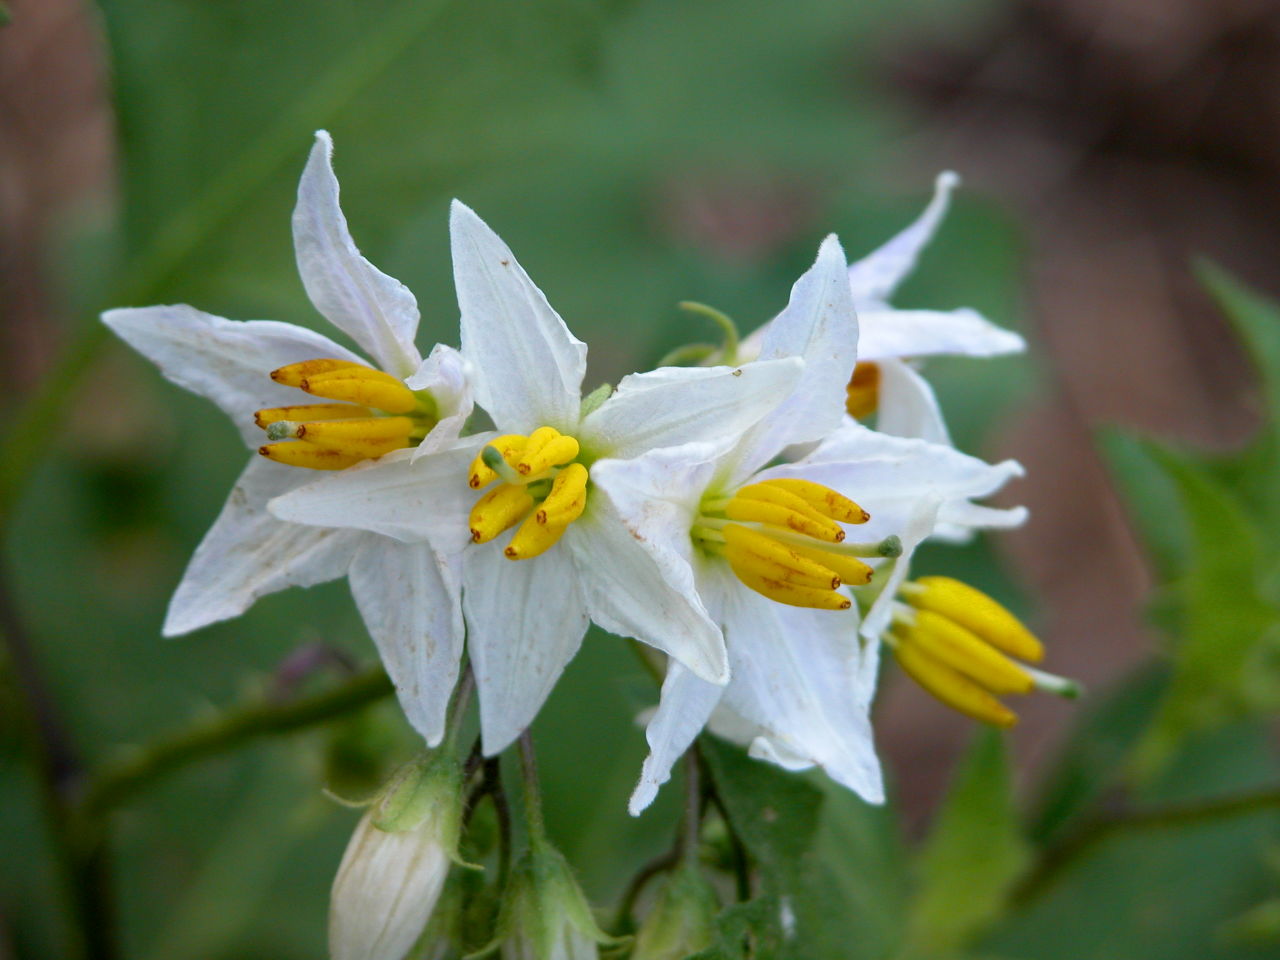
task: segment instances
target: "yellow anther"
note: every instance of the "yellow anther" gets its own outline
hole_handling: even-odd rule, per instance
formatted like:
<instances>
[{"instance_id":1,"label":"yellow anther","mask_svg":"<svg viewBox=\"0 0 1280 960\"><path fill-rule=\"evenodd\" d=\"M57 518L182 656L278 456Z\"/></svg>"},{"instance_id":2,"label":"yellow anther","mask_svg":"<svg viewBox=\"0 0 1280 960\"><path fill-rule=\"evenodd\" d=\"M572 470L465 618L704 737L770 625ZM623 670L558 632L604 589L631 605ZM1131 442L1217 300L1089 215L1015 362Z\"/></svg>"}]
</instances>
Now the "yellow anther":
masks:
<instances>
[{"instance_id":1,"label":"yellow anther","mask_svg":"<svg viewBox=\"0 0 1280 960\"><path fill-rule=\"evenodd\" d=\"M852 604L848 598L833 590L807 586L760 574L756 569L736 564L733 556L726 554L727 558L735 574L744 585L770 599L787 605L820 609L837 610L848 610Z\"/></svg>"},{"instance_id":2,"label":"yellow anther","mask_svg":"<svg viewBox=\"0 0 1280 960\"><path fill-rule=\"evenodd\" d=\"M322 448L360 455L369 459L409 446L409 437L415 426L413 420L407 417L369 418L292 423L285 421L291 428L289 435Z\"/></svg>"},{"instance_id":3,"label":"yellow anther","mask_svg":"<svg viewBox=\"0 0 1280 960\"><path fill-rule=\"evenodd\" d=\"M497 449L507 463L513 467L530 439L522 435L501 435L485 446ZM468 484L473 489L480 489L497 479L497 473L484 462L483 450L471 463L468 473Z\"/></svg>"},{"instance_id":4,"label":"yellow anther","mask_svg":"<svg viewBox=\"0 0 1280 960\"><path fill-rule=\"evenodd\" d=\"M553 467L569 463L579 455L579 443L575 438L561 434L548 427L541 427L530 436L529 442L520 458L514 466L521 475L532 478L541 474Z\"/></svg>"},{"instance_id":5,"label":"yellow anther","mask_svg":"<svg viewBox=\"0 0 1280 960\"><path fill-rule=\"evenodd\" d=\"M469 524L472 540L477 543L488 542L520 521L533 507L534 501L522 484L502 484L480 498L470 511Z\"/></svg>"},{"instance_id":6,"label":"yellow anther","mask_svg":"<svg viewBox=\"0 0 1280 960\"><path fill-rule=\"evenodd\" d=\"M859 524L867 522L871 517L863 508L849 498L826 486L807 480L792 478L776 478L763 482L769 486L786 491L802 500L820 515L842 523Z\"/></svg>"},{"instance_id":7,"label":"yellow anther","mask_svg":"<svg viewBox=\"0 0 1280 960\"><path fill-rule=\"evenodd\" d=\"M540 525L556 527L564 527L578 518L585 508L587 496L588 469L580 463L571 463L558 473L554 481L550 492L535 513L535 520Z\"/></svg>"},{"instance_id":8,"label":"yellow anther","mask_svg":"<svg viewBox=\"0 0 1280 960\"><path fill-rule=\"evenodd\" d=\"M1032 663L1039 662L1044 656L1043 645L1018 619L1001 605L981 591L949 577L929 576L903 585L901 592L904 599L915 608L935 612L953 621L1004 653Z\"/></svg>"},{"instance_id":9,"label":"yellow anther","mask_svg":"<svg viewBox=\"0 0 1280 960\"><path fill-rule=\"evenodd\" d=\"M517 560L533 558L543 553L556 544L567 529L567 525L561 526L543 525L538 523L535 517L530 517L524 521L503 552L508 559Z\"/></svg>"},{"instance_id":10,"label":"yellow anther","mask_svg":"<svg viewBox=\"0 0 1280 960\"><path fill-rule=\"evenodd\" d=\"M762 578L778 580L822 590L836 590L842 583L837 574L826 566L763 534L736 524L728 524L722 530L725 540L725 554L734 570L748 570Z\"/></svg>"},{"instance_id":11,"label":"yellow anther","mask_svg":"<svg viewBox=\"0 0 1280 960\"><path fill-rule=\"evenodd\" d=\"M975 682L946 665L934 659L901 638L896 638L895 658L906 673L926 690L945 704L970 717L1000 727L1010 727L1016 724L1018 718L1011 710Z\"/></svg>"},{"instance_id":12,"label":"yellow anther","mask_svg":"<svg viewBox=\"0 0 1280 960\"><path fill-rule=\"evenodd\" d=\"M302 390L317 396L361 405L395 414L409 413L417 407L417 398L402 382L382 372L356 367L305 378L298 385Z\"/></svg>"},{"instance_id":13,"label":"yellow anther","mask_svg":"<svg viewBox=\"0 0 1280 960\"><path fill-rule=\"evenodd\" d=\"M912 647L963 674L993 694L1026 694L1034 690L1035 684L1030 674L970 631L948 618L928 610L918 610L914 615L914 622L901 628L902 643Z\"/></svg>"},{"instance_id":14,"label":"yellow anther","mask_svg":"<svg viewBox=\"0 0 1280 960\"><path fill-rule=\"evenodd\" d=\"M846 535L835 522L819 515L806 505L802 504L803 510L773 502L750 498L739 495L731 499L725 507L725 513L728 519L740 522L756 522L788 529L818 540L835 543L843 541ZM786 491L775 491L780 494Z\"/></svg>"},{"instance_id":15,"label":"yellow anther","mask_svg":"<svg viewBox=\"0 0 1280 960\"><path fill-rule=\"evenodd\" d=\"M857 558L824 550L820 547L811 547L792 542L788 544L790 549L801 555L817 562L833 571L843 583L852 586L860 586L869 583L874 573L874 568Z\"/></svg>"},{"instance_id":16,"label":"yellow anther","mask_svg":"<svg viewBox=\"0 0 1280 960\"><path fill-rule=\"evenodd\" d=\"M266 408L255 412L255 424L265 430L273 423L281 421L311 421L366 417L372 416L372 410L352 404L337 403L325 404L298 405L274 408Z\"/></svg>"},{"instance_id":17,"label":"yellow anther","mask_svg":"<svg viewBox=\"0 0 1280 960\"><path fill-rule=\"evenodd\" d=\"M336 359L322 358L293 363L274 370L270 373L271 379L284 386L299 387L307 377L341 369L368 369L359 364L351 361Z\"/></svg>"},{"instance_id":18,"label":"yellow anther","mask_svg":"<svg viewBox=\"0 0 1280 960\"><path fill-rule=\"evenodd\" d=\"M849 415L857 419L865 418L875 412L878 406L881 376L880 369L876 364L868 362L858 362L847 386L846 409Z\"/></svg>"},{"instance_id":19,"label":"yellow anther","mask_svg":"<svg viewBox=\"0 0 1280 960\"><path fill-rule=\"evenodd\" d=\"M318 470L341 470L369 458L361 454L354 454L319 447L309 443L298 441L284 441L258 447L259 454L274 461L291 466L308 468Z\"/></svg>"}]
</instances>

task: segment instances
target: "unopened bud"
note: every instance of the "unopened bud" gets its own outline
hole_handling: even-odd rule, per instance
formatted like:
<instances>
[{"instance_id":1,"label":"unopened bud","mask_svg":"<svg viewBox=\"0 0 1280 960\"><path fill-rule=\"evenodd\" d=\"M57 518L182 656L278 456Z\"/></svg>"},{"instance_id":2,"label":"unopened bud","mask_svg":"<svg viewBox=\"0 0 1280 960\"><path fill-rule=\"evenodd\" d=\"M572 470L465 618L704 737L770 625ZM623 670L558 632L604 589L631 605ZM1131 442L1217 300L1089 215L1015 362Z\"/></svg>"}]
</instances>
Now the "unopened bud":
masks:
<instances>
[{"instance_id":1,"label":"unopened bud","mask_svg":"<svg viewBox=\"0 0 1280 960\"><path fill-rule=\"evenodd\" d=\"M672 874L665 883L637 933L631 960L681 960L711 946L714 940L714 925L719 906L714 889L696 868L684 867Z\"/></svg>"}]
</instances>

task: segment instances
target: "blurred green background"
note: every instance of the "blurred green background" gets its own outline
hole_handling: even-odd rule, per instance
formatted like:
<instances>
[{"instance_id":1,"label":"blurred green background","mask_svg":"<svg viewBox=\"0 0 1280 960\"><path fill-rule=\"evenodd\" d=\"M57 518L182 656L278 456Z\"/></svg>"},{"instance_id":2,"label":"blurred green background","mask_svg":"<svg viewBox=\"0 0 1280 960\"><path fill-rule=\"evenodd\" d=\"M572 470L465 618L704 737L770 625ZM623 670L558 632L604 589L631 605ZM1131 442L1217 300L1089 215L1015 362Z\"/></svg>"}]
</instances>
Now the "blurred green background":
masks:
<instances>
[{"instance_id":1,"label":"blurred green background","mask_svg":"<svg viewBox=\"0 0 1280 960\"><path fill-rule=\"evenodd\" d=\"M294 189L315 128L332 131L345 211L364 254L416 292L422 311L421 346L457 337L446 227L448 199L460 196L500 232L591 352L590 386L648 366L674 345L711 336L674 308L681 298L713 303L750 327L775 313L826 232L837 231L851 257L872 249L918 213L941 164L965 168L967 153L921 139L928 111L890 84L921 35L981 45L1008 5L944 0L886 2L410 0L226 0L58 2L57 21L18 0L0 44L36 80L54 42L98 79L86 135L114 188L65 190L67 201L21 238L40 249L42 311L7 311L8 360L10 421L44 370L67 406L34 435L46 455L6 461L4 487L24 486L5 514L8 591L75 745L92 765L270 687L282 661L305 644L325 644L364 664L374 656L343 583L270 596L241 618L172 642L158 636L167 596L246 458L235 432L211 406L165 383L148 364L94 331L102 307L185 301L218 315L319 325L296 276L288 228ZM328 885L356 817L318 792L335 770L408 757L414 742L390 703L363 716L184 769L114 815L111 836L123 955L134 959L322 957ZM1123 685L1109 683L1145 651L1099 668L1103 691L1081 708L1056 708L1011 775L983 740L968 763L1001 767L946 809L970 844L914 860L955 751L894 723L915 701L883 718L890 777L909 800L902 812L873 811L827 787L819 844L847 937L832 957L895 957L929 908L951 917L969 871L981 880L1013 833L1048 844L1123 780L1122 760L1156 708L1167 674L1146 667ZM1104 838L1053 882L996 911L977 905L978 956L1016 959L1271 957L1279 947L1241 935L1232 921L1279 891L1275 815L1266 812ZM634 715L653 701L652 687L619 641L594 632L537 723L551 829L594 899L609 903L645 858L666 845L678 811L670 792L636 821L624 809L644 751ZM17 706L19 672L5 669L0 721L0 957L74 956ZM973 306L1004 326L1026 329L1025 223L987 192L965 193L898 302L902 306ZM942 363L930 368L959 447L986 454L1012 449L994 433L1052 388L1051 355ZM1267 728L1249 720L1195 737L1139 793L1147 801L1212 796L1276 781ZM987 545L927 550L920 567L964 576L1044 624ZM78 344L89 362L76 382L45 361L52 344ZM67 107L55 94L28 118L4 113L16 141ZM1005 785L1016 776L1023 826L1011 826ZM1066 717L1085 723L1054 763ZM922 907L907 892L922 889L937 901ZM1008 888L1010 871L996 867L995 888Z\"/></svg>"}]
</instances>

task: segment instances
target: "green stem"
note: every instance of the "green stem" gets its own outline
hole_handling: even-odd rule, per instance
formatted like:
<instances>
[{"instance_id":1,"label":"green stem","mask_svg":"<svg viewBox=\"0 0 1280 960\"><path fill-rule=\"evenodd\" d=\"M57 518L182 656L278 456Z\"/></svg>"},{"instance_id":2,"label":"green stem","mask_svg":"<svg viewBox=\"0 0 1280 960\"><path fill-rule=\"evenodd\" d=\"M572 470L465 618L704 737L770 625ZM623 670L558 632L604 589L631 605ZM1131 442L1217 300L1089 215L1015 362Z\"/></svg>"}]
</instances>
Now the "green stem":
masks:
<instances>
[{"instance_id":1,"label":"green stem","mask_svg":"<svg viewBox=\"0 0 1280 960\"><path fill-rule=\"evenodd\" d=\"M522 773L525 819L531 845L535 846L546 840L546 835L535 752L530 732L527 728L521 735L518 742Z\"/></svg>"},{"instance_id":2,"label":"green stem","mask_svg":"<svg viewBox=\"0 0 1280 960\"><path fill-rule=\"evenodd\" d=\"M696 743L686 751L684 759L685 773L685 812L680 838L680 854L686 866L696 867L699 861L702 805L703 800L698 753Z\"/></svg>"},{"instance_id":3,"label":"green stem","mask_svg":"<svg viewBox=\"0 0 1280 960\"><path fill-rule=\"evenodd\" d=\"M683 310L703 316L713 321L721 329L724 338L720 358L721 363L732 366L737 364L740 337L736 324L728 315L708 305L693 301L682 301L677 305Z\"/></svg>"},{"instance_id":4,"label":"green stem","mask_svg":"<svg viewBox=\"0 0 1280 960\"><path fill-rule=\"evenodd\" d=\"M90 820L96 819L125 803L149 785L174 771L198 761L222 754L252 740L302 730L377 701L391 694L393 687L381 666L363 671L329 690L282 703L251 703L158 740L123 759L103 765L90 780L80 805L81 817Z\"/></svg>"}]
</instances>

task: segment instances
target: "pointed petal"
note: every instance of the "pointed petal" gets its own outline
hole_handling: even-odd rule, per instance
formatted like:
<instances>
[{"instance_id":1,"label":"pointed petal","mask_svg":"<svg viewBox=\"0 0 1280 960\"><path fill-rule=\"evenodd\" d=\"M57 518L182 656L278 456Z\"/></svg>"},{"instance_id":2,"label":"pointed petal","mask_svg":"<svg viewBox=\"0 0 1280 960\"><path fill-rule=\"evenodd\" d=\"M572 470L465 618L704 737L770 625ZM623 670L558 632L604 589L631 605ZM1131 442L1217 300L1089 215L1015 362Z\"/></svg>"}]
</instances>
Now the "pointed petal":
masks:
<instances>
[{"instance_id":1,"label":"pointed petal","mask_svg":"<svg viewBox=\"0 0 1280 960\"><path fill-rule=\"evenodd\" d=\"M467 626L467 643L477 682L484 753L491 756L501 753L531 723L566 666L579 649L589 621L571 554L563 541L536 558L511 562L501 552L510 536L467 550L464 556L464 610Z\"/></svg>"},{"instance_id":2,"label":"pointed petal","mask_svg":"<svg viewBox=\"0 0 1280 960\"><path fill-rule=\"evenodd\" d=\"M660 703L646 729L646 738L651 751L644 762L640 778L629 801L628 809L631 816L637 816L653 802L661 785L669 780L672 767L699 735L720 700L725 687L705 682L673 661L669 667L662 687Z\"/></svg>"},{"instance_id":3,"label":"pointed petal","mask_svg":"<svg viewBox=\"0 0 1280 960\"><path fill-rule=\"evenodd\" d=\"M883 433L896 436L921 439L934 443L950 446L950 437L935 394L930 384L915 370L901 360L885 359L878 362L880 373L879 403L876 418L876 429Z\"/></svg>"},{"instance_id":4,"label":"pointed petal","mask_svg":"<svg viewBox=\"0 0 1280 960\"><path fill-rule=\"evenodd\" d=\"M470 539L467 518L477 494L467 486L467 467L489 435L477 435L414 461L411 450L403 450L357 465L302 486L272 500L269 509L276 518L296 523L327 527L363 529L407 542L430 540L441 553L458 552Z\"/></svg>"},{"instance_id":5,"label":"pointed petal","mask_svg":"<svg viewBox=\"0 0 1280 960\"><path fill-rule=\"evenodd\" d=\"M451 233L455 281L461 314L461 350L475 371L476 398L502 432L528 433L545 424L570 433L578 426L581 387L586 365L586 345L574 337L501 239L469 208L455 199L451 211Z\"/></svg>"},{"instance_id":6,"label":"pointed petal","mask_svg":"<svg viewBox=\"0 0 1280 960\"><path fill-rule=\"evenodd\" d=\"M897 310L881 305L859 308L860 333L859 360L879 360L891 357L921 357L937 355L988 357L1021 352L1026 349L1026 342L1019 334L995 325L971 309L964 308L948 311L920 310Z\"/></svg>"},{"instance_id":7,"label":"pointed petal","mask_svg":"<svg viewBox=\"0 0 1280 960\"><path fill-rule=\"evenodd\" d=\"M914 268L920 253L932 238L948 209L952 192L959 183L959 176L947 170L936 178L934 196L917 220L882 246L848 267L848 281L855 301L860 304L866 301L888 301L899 285Z\"/></svg>"},{"instance_id":8,"label":"pointed petal","mask_svg":"<svg viewBox=\"0 0 1280 960\"><path fill-rule=\"evenodd\" d=\"M293 234L299 273L311 301L322 315L350 336L388 372L403 378L414 372L421 359L414 342L420 316L414 295L401 283L381 272L360 254L351 237L339 203L339 186L332 167L332 142L326 131L319 131L299 184L297 204L293 214Z\"/></svg>"},{"instance_id":9,"label":"pointed petal","mask_svg":"<svg viewBox=\"0 0 1280 960\"><path fill-rule=\"evenodd\" d=\"M269 499L299 483L301 471L254 456L240 476L223 509L196 550L169 605L163 630L164 636L177 636L242 613L260 597L293 586L309 586L344 576L360 537L359 533L301 526L279 521L266 512Z\"/></svg>"},{"instance_id":10,"label":"pointed petal","mask_svg":"<svg viewBox=\"0 0 1280 960\"><path fill-rule=\"evenodd\" d=\"M592 620L613 634L638 639L665 652L706 681L722 684L728 681L727 655L720 629L711 620L698 595L691 566L693 506L662 499L670 472L669 457L649 456L630 461L600 460L591 468L594 485L587 510L574 525L570 545L583 580L584 595Z\"/></svg>"},{"instance_id":11,"label":"pointed petal","mask_svg":"<svg viewBox=\"0 0 1280 960\"><path fill-rule=\"evenodd\" d=\"M115 309L104 312L103 321L127 343L158 366L167 380L213 401L230 416L250 446L255 447L262 442L263 432L254 424L253 413L260 409L299 403L306 399L295 389L280 386L269 377L271 371L286 364L323 357L363 362L358 356L324 336L299 326L272 321L233 321L208 314L183 304Z\"/></svg>"},{"instance_id":12,"label":"pointed petal","mask_svg":"<svg viewBox=\"0 0 1280 960\"><path fill-rule=\"evenodd\" d=\"M383 536L365 535L348 573L353 596L394 685L406 717L432 748L443 739L449 700L459 674L464 634L460 598L461 556L447 557L436 553L428 543L406 544Z\"/></svg>"},{"instance_id":13,"label":"pointed petal","mask_svg":"<svg viewBox=\"0 0 1280 960\"><path fill-rule=\"evenodd\" d=\"M438 422L431 432L413 452L413 460L442 448L458 438L474 408L473 393L464 358L456 349L438 343L430 354L406 381L408 388L417 391L429 390L436 403Z\"/></svg>"},{"instance_id":14,"label":"pointed petal","mask_svg":"<svg viewBox=\"0 0 1280 960\"><path fill-rule=\"evenodd\" d=\"M598 409L585 418L579 436L595 450L613 458L628 459L652 449L721 438L741 433L777 407L780 401L795 390L806 367L796 357L749 363L741 367L687 368L664 368L623 378L616 392Z\"/></svg>"},{"instance_id":15,"label":"pointed petal","mask_svg":"<svg viewBox=\"0 0 1280 960\"><path fill-rule=\"evenodd\" d=\"M858 324L844 273L844 255L837 239L830 235L821 245L815 264L795 282L788 305L766 328L761 345L760 361L796 356L804 359L804 369L791 394L752 429L742 445L736 479L742 479L775 457L785 446L818 440L837 428L844 417L847 385L857 359Z\"/></svg>"}]
</instances>

